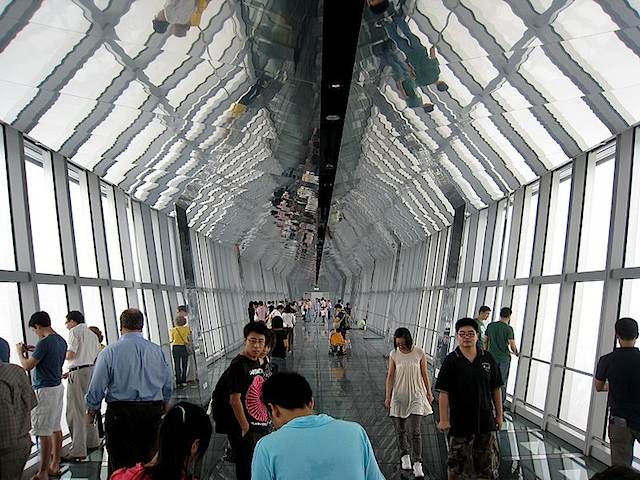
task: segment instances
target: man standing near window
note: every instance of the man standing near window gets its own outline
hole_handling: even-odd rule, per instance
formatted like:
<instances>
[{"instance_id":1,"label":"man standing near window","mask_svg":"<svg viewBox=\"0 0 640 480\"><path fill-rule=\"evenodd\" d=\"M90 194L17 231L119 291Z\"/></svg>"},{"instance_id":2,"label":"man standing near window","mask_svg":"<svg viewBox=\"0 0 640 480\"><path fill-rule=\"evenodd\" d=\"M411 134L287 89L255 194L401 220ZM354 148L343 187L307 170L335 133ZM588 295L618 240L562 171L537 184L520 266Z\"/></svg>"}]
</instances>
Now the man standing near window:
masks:
<instances>
[{"instance_id":1,"label":"man standing near window","mask_svg":"<svg viewBox=\"0 0 640 480\"><path fill-rule=\"evenodd\" d=\"M511 319L512 311L509 307L505 307L500 310L500 321L491 323L487 327L484 340L484 349L488 351L494 358L498 365L503 383L502 388L502 401L504 406L506 398L506 388L509 375L511 360L510 351L517 357L519 353L515 342L513 329L509 324Z\"/></svg>"},{"instance_id":2,"label":"man standing near window","mask_svg":"<svg viewBox=\"0 0 640 480\"><path fill-rule=\"evenodd\" d=\"M498 367L493 357L486 351L477 349L478 328L475 320L470 318L462 318L455 325L459 346L445 358L437 379L435 387L439 394L439 408L440 420L438 428L449 435L448 480L453 480L473 474L486 479L497 479L500 459L496 431L501 428L503 421L502 399L501 390L502 381Z\"/></svg>"},{"instance_id":3,"label":"man standing near window","mask_svg":"<svg viewBox=\"0 0 640 480\"><path fill-rule=\"evenodd\" d=\"M640 441L640 378L637 374L640 370L640 352L635 344L639 335L638 324L633 318L620 318L615 325L615 333L620 347L601 357L598 362L594 382L595 389L599 392L608 392L610 412L609 421L609 430L611 457L612 465L625 466L631 466L633 458L633 448L636 440Z\"/></svg>"},{"instance_id":4,"label":"man standing near window","mask_svg":"<svg viewBox=\"0 0 640 480\"><path fill-rule=\"evenodd\" d=\"M87 327L83 314L78 311L72 311L67 314L65 324L69 332L69 341L66 354L69 369L66 393L67 404L66 409L66 417L72 440L72 445L67 455L62 458L63 461L75 462L84 460L87 455L87 450L97 448L100 443L96 424L87 424L86 419L85 397L90 383L95 361L99 352L98 337Z\"/></svg>"},{"instance_id":5,"label":"man standing near window","mask_svg":"<svg viewBox=\"0 0 640 480\"><path fill-rule=\"evenodd\" d=\"M476 322L478 335L477 348L482 349L484 345L484 340L483 342L485 328L484 324L490 316L491 312L491 308L485 305L484 305L479 308L478 316L473 320Z\"/></svg>"},{"instance_id":6,"label":"man standing near window","mask_svg":"<svg viewBox=\"0 0 640 480\"><path fill-rule=\"evenodd\" d=\"M62 384L62 369L65 359L67 348L67 342L51 328L51 319L47 312L41 311L33 314L29 321L29 327L33 329L39 340L35 347L18 343L16 347L22 367L28 371L34 370L32 384L36 394L37 406L31 411L32 433L39 438L40 448L40 463L38 471L33 480L47 480L50 476L60 476L60 456L62 445L61 419L63 407L64 388ZM33 352L30 358L28 354L29 350Z\"/></svg>"},{"instance_id":7,"label":"man standing near window","mask_svg":"<svg viewBox=\"0 0 640 480\"><path fill-rule=\"evenodd\" d=\"M107 403L105 422L106 446L109 456L109 476L116 470L123 467L132 467L139 463L148 463L157 451L157 436L163 413L172 393L172 373L160 347L144 338L142 333L144 318L141 311L133 307L122 312L120 319L121 336L118 341L107 346L98 357L86 398L88 419L93 422L104 398Z\"/></svg>"}]
</instances>

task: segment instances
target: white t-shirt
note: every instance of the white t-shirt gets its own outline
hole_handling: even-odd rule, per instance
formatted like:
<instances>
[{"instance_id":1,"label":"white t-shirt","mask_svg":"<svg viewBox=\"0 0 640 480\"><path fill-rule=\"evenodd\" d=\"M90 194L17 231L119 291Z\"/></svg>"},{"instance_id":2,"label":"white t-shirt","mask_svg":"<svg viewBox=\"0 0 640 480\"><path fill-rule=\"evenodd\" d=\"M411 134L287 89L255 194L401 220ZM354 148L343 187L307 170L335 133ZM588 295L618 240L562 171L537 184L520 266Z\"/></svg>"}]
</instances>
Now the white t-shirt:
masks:
<instances>
[{"instance_id":1,"label":"white t-shirt","mask_svg":"<svg viewBox=\"0 0 640 480\"><path fill-rule=\"evenodd\" d=\"M286 328L291 328L295 326L295 314L291 313L285 313L282 315L283 321L283 326Z\"/></svg>"},{"instance_id":2,"label":"white t-shirt","mask_svg":"<svg viewBox=\"0 0 640 480\"><path fill-rule=\"evenodd\" d=\"M412 351L406 354L394 349L390 354L390 358L395 362L395 377L391 401L390 416L394 417L405 418L412 414L419 415L428 415L432 414L432 409L427 399L427 394L426 387L422 378L420 365L421 361L425 356L424 351L418 347L413 347Z\"/></svg>"},{"instance_id":3,"label":"white t-shirt","mask_svg":"<svg viewBox=\"0 0 640 480\"><path fill-rule=\"evenodd\" d=\"M75 359L68 361L68 366L71 367L87 365L93 365L100 350L97 336L89 329L85 323L81 323L69 330L67 350L76 353Z\"/></svg>"}]
</instances>

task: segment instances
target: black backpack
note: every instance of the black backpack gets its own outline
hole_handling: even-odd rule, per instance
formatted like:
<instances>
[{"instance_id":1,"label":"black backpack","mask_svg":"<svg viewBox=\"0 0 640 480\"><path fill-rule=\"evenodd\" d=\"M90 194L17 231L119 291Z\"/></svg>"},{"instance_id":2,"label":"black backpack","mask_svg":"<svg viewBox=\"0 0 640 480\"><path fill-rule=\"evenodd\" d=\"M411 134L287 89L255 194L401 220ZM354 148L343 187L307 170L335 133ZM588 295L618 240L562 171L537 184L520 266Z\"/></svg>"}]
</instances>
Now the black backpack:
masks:
<instances>
[{"instance_id":1,"label":"black backpack","mask_svg":"<svg viewBox=\"0 0 640 480\"><path fill-rule=\"evenodd\" d=\"M234 413L229 401L230 395L228 384L228 367L220 377L216 385L212 394L211 405L211 417L215 424L215 429L216 433L231 433L238 428Z\"/></svg>"}]
</instances>

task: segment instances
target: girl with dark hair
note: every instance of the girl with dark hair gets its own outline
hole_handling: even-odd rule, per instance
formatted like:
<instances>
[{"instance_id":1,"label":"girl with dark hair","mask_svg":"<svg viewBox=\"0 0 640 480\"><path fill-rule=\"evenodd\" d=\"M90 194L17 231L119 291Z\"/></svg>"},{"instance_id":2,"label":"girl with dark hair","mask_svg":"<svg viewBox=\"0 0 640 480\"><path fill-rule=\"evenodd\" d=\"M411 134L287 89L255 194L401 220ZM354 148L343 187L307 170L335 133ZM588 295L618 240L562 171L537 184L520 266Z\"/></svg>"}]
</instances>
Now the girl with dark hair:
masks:
<instances>
[{"instance_id":1,"label":"girl with dark hair","mask_svg":"<svg viewBox=\"0 0 640 480\"><path fill-rule=\"evenodd\" d=\"M405 328L398 328L394 334L394 341L395 349L389 354L389 367L386 382L386 392L385 405L389 410L396 432L401 453L401 463L403 471L413 469L414 477L423 479L424 473L422 467L422 434L421 430L423 417L433 413L431 406L433 399L428 373L426 356L422 349L413 345L413 341L410 331ZM411 440L410 445L406 434Z\"/></svg>"},{"instance_id":2,"label":"girl with dark hair","mask_svg":"<svg viewBox=\"0 0 640 480\"><path fill-rule=\"evenodd\" d=\"M159 434L159 449L154 458L146 465L138 464L134 467L120 469L115 471L111 477L112 480L196 480L193 476L189 473L196 461L200 459L207 450L212 433L212 427L209 417L201 407L187 402L180 402L169 410L162 421Z\"/></svg>"},{"instance_id":3,"label":"girl with dark hair","mask_svg":"<svg viewBox=\"0 0 640 480\"><path fill-rule=\"evenodd\" d=\"M251 301L250 300L248 307L249 322L254 322L255 320L256 310L256 306L255 302Z\"/></svg>"}]
</instances>

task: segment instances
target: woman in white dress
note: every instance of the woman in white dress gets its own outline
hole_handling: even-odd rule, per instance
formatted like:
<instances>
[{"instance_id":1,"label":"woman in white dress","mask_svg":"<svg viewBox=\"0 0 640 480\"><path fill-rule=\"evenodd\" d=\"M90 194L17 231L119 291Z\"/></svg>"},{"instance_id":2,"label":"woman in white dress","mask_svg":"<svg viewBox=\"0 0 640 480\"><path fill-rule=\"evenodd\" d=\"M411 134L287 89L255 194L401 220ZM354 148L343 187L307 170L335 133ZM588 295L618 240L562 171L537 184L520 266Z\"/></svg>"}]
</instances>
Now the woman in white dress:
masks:
<instances>
[{"instance_id":1,"label":"woman in white dress","mask_svg":"<svg viewBox=\"0 0 640 480\"><path fill-rule=\"evenodd\" d=\"M430 381L428 375L426 356L421 348L414 346L411 334L407 328L398 328L394 334L394 343L396 348L390 353L388 373L386 383L386 392L385 405L390 411L390 415L393 421L401 454L402 470L413 470L414 476L418 478L424 477L422 465L422 418L433 413L431 406L433 399Z\"/></svg>"}]
</instances>

